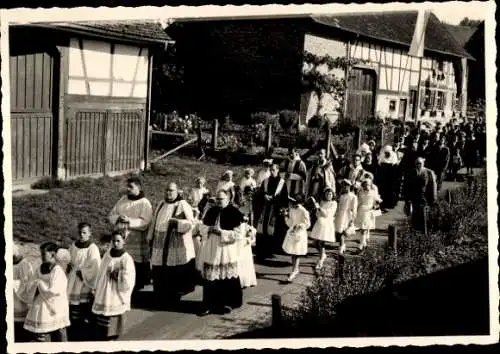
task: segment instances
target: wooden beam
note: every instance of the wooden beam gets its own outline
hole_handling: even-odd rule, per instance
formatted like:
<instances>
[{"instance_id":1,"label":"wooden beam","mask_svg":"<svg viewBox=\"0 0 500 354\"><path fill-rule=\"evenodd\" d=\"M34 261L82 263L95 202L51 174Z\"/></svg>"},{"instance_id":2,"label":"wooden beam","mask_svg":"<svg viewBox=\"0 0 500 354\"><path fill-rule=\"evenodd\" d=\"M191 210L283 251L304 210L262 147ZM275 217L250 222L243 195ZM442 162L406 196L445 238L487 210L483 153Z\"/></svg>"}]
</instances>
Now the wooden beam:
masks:
<instances>
[{"instance_id":1,"label":"wooden beam","mask_svg":"<svg viewBox=\"0 0 500 354\"><path fill-rule=\"evenodd\" d=\"M110 61L110 71L109 90L109 96L113 96L113 92L114 74L114 67L113 69L114 63L114 59L115 43L111 43L111 47L110 52L111 56Z\"/></svg>"},{"instance_id":2,"label":"wooden beam","mask_svg":"<svg viewBox=\"0 0 500 354\"><path fill-rule=\"evenodd\" d=\"M142 55L143 48L141 47L140 46L139 50L133 76L133 80L131 88L130 97L133 97L134 92L136 84L136 81L139 69L139 65ZM148 56L149 58L149 54L148 52ZM149 59L148 62L150 61Z\"/></svg>"},{"instance_id":3,"label":"wooden beam","mask_svg":"<svg viewBox=\"0 0 500 354\"><path fill-rule=\"evenodd\" d=\"M151 100L152 80L153 56L150 49L148 52L148 59L149 57L148 64L148 87L146 107L145 128L144 135L145 133L144 153L144 165L142 166L144 170L149 170L149 160L151 140L150 128L151 114Z\"/></svg>"},{"instance_id":4,"label":"wooden beam","mask_svg":"<svg viewBox=\"0 0 500 354\"><path fill-rule=\"evenodd\" d=\"M68 177L66 169L66 148L67 150L66 141L66 127L67 123L66 110L66 95L68 87L69 61L69 46L58 46L57 48L59 52L59 77L58 90L57 112L53 112L58 115L55 120L57 123L55 127L57 130L55 133L57 137L56 150L56 161L53 162L56 167L54 172L56 179L64 180Z\"/></svg>"},{"instance_id":5,"label":"wooden beam","mask_svg":"<svg viewBox=\"0 0 500 354\"><path fill-rule=\"evenodd\" d=\"M154 135L161 135L170 136L181 137L185 137L186 135L185 133L171 132L167 131L151 130L151 133Z\"/></svg>"},{"instance_id":6,"label":"wooden beam","mask_svg":"<svg viewBox=\"0 0 500 354\"><path fill-rule=\"evenodd\" d=\"M168 156L186 146L195 142L199 138L195 137L187 141L173 149L158 157L152 160L151 159L151 163L154 163Z\"/></svg>"},{"instance_id":7,"label":"wooden beam","mask_svg":"<svg viewBox=\"0 0 500 354\"><path fill-rule=\"evenodd\" d=\"M79 46L83 73L85 82L87 93L87 95L90 95L90 85L86 68L85 58L84 53L83 40L82 38L78 38L78 42Z\"/></svg>"}]
</instances>

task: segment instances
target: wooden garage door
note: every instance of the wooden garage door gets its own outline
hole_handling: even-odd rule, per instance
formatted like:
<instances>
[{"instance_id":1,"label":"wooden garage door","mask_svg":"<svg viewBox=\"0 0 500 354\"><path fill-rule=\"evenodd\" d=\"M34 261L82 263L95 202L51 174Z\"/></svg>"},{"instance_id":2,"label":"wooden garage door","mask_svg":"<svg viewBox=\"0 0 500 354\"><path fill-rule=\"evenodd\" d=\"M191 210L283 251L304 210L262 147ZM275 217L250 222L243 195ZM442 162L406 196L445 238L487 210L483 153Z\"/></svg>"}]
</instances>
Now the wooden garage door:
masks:
<instances>
[{"instance_id":1,"label":"wooden garage door","mask_svg":"<svg viewBox=\"0 0 500 354\"><path fill-rule=\"evenodd\" d=\"M347 118L359 123L360 119L364 119L374 115L376 81L376 75L374 70L359 68L353 68L350 73L348 84L347 113Z\"/></svg>"},{"instance_id":2,"label":"wooden garage door","mask_svg":"<svg viewBox=\"0 0 500 354\"><path fill-rule=\"evenodd\" d=\"M106 174L112 172L139 169L144 158L144 144L145 118L143 109L113 109L85 108L83 109L69 109L66 119L66 144L65 165L67 177L71 177Z\"/></svg>"},{"instance_id":3,"label":"wooden garage door","mask_svg":"<svg viewBox=\"0 0 500 354\"><path fill-rule=\"evenodd\" d=\"M11 97L11 139L12 177L14 182L22 182L52 175L54 157L53 145L54 137L54 106L53 101L56 79L58 71L55 52L50 52L42 48L35 48L27 44L25 48L11 48L10 67Z\"/></svg>"}]
</instances>

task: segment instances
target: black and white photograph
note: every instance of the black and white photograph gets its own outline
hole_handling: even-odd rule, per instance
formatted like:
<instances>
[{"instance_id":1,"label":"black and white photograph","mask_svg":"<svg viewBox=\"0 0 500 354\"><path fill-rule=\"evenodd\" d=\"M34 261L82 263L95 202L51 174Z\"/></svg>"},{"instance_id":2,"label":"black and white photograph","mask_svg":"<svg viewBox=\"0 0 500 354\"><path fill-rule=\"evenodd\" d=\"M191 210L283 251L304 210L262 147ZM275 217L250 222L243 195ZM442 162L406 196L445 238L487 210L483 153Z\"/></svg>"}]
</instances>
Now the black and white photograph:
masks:
<instances>
[{"instance_id":1,"label":"black and white photograph","mask_svg":"<svg viewBox=\"0 0 500 354\"><path fill-rule=\"evenodd\" d=\"M263 348L390 345L485 344L498 342L498 254L496 140L496 86L495 1L415 4L293 5L229 7L22 9L1 10L1 50L6 287L8 352L30 352Z\"/></svg>"}]
</instances>

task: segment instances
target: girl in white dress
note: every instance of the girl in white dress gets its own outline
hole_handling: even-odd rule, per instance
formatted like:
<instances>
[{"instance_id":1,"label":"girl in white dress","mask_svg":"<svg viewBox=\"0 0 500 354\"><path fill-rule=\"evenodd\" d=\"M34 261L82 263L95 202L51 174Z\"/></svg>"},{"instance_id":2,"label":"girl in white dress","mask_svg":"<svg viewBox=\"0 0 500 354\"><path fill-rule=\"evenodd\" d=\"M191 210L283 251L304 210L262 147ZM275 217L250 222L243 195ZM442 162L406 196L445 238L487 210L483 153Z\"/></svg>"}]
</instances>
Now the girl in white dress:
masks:
<instances>
[{"instance_id":1,"label":"girl in white dress","mask_svg":"<svg viewBox=\"0 0 500 354\"><path fill-rule=\"evenodd\" d=\"M300 256L304 256L307 254L308 246L308 235L307 231L310 226L310 217L309 213L302 204L303 200L302 194L295 197L297 198L289 198L291 203L288 215L285 216L285 221L288 228L282 247L287 254L291 255L293 267L292 272L288 278L288 282L292 282L299 273L300 260Z\"/></svg>"},{"instance_id":2,"label":"girl in white dress","mask_svg":"<svg viewBox=\"0 0 500 354\"><path fill-rule=\"evenodd\" d=\"M254 178L254 174L255 174L254 170L252 168L248 168L244 170L244 174L240 181L239 186L240 191L244 192L245 188L249 186L252 190L256 190L257 184Z\"/></svg>"},{"instance_id":3,"label":"girl in white dress","mask_svg":"<svg viewBox=\"0 0 500 354\"><path fill-rule=\"evenodd\" d=\"M252 195L252 187L248 186L243 190L243 194L240 199L239 210L243 215L243 219L244 221L241 227L244 229L245 236L239 242L239 261L238 265L239 269L240 281L243 288L252 287L257 285L257 281L252 250L252 246L255 245L256 233L256 229L252 226L253 224Z\"/></svg>"},{"instance_id":4,"label":"girl in white dress","mask_svg":"<svg viewBox=\"0 0 500 354\"><path fill-rule=\"evenodd\" d=\"M352 185L351 181L344 179L341 183L341 196L340 194L337 210L335 216L335 228L336 234L340 241L339 254L343 255L346 248L345 241L346 237L355 234L354 225L354 220L356 219L358 199L356 195L352 191Z\"/></svg>"},{"instance_id":5,"label":"girl in white dress","mask_svg":"<svg viewBox=\"0 0 500 354\"><path fill-rule=\"evenodd\" d=\"M231 204L234 200L235 194L235 184L233 181L233 171L229 170L228 170L226 171L225 171L221 178L221 179L218 184L216 190L216 192L222 190L229 194Z\"/></svg>"},{"instance_id":6,"label":"girl in white dress","mask_svg":"<svg viewBox=\"0 0 500 354\"><path fill-rule=\"evenodd\" d=\"M380 203L382 200L378 194L372 187L371 179L367 178L362 181L360 190L358 193L358 207L357 216L355 221L355 225L361 230L361 239L359 249L362 250L367 247L367 243L368 237L370 230L374 229L375 227L374 208L376 203Z\"/></svg>"},{"instance_id":7,"label":"girl in white dress","mask_svg":"<svg viewBox=\"0 0 500 354\"><path fill-rule=\"evenodd\" d=\"M259 172L257 176L256 184L258 188L262 185L263 181L271 176L271 167L273 163L273 159L264 159L263 162L263 167Z\"/></svg>"},{"instance_id":8,"label":"girl in white dress","mask_svg":"<svg viewBox=\"0 0 500 354\"><path fill-rule=\"evenodd\" d=\"M335 200L335 194L333 188L329 187L326 187L323 192L323 199L319 204L314 200L316 211L317 219L309 237L317 241L318 249L320 252L320 258L316 266L316 270L320 270L323 266L326 256L325 242L335 242L335 225L334 223L335 213L337 209L337 203Z\"/></svg>"},{"instance_id":9,"label":"girl in white dress","mask_svg":"<svg viewBox=\"0 0 500 354\"><path fill-rule=\"evenodd\" d=\"M188 200L190 204L194 209L198 209L200 203L204 196L209 193L209 191L206 187L206 179L203 177L197 177L195 184L196 184L194 188L192 188Z\"/></svg>"},{"instance_id":10,"label":"girl in white dress","mask_svg":"<svg viewBox=\"0 0 500 354\"><path fill-rule=\"evenodd\" d=\"M363 179L369 179L371 183L370 182L371 187L370 187L374 192L374 193L380 197L379 191L377 186L374 183L374 176L371 172L366 172L364 175ZM376 201L374 207L372 214L373 225L375 225L376 217L382 215L380 208L381 199L380 198L380 202ZM366 240L369 241L370 239L370 231L369 233L368 231Z\"/></svg>"},{"instance_id":11,"label":"girl in white dress","mask_svg":"<svg viewBox=\"0 0 500 354\"><path fill-rule=\"evenodd\" d=\"M95 331L94 335L94 339L98 341L113 340L117 339L123 330L126 312L130 310L131 297L135 282L135 270L134 261L130 255L124 250L125 238L119 230L112 233L111 249L104 256L102 260L97 280L94 303L92 307L95 322L94 327Z\"/></svg>"},{"instance_id":12,"label":"girl in white dress","mask_svg":"<svg viewBox=\"0 0 500 354\"><path fill-rule=\"evenodd\" d=\"M58 342L67 341L67 335L66 328L70 325L69 312L69 303L67 293L67 278L65 272L56 261L56 255L58 250L58 246L50 241L40 246L42 262L35 275L31 284L30 294L33 294L33 302L27 314L24 324L24 328L33 335L32 341L39 342Z\"/></svg>"},{"instance_id":13,"label":"girl in white dress","mask_svg":"<svg viewBox=\"0 0 500 354\"><path fill-rule=\"evenodd\" d=\"M14 292L14 320L15 324L14 329L14 334L15 342L26 342L26 332L23 327L25 319L31 305L30 286L30 282L32 281L34 274L34 269L27 259L23 258L19 251L19 246L14 242L13 253Z\"/></svg>"},{"instance_id":14,"label":"girl in white dress","mask_svg":"<svg viewBox=\"0 0 500 354\"><path fill-rule=\"evenodd\" d=\"M200 210L200 202L209 195L209 191L206 187L206 179L203 177L198 177L196 180L196 187L191 190L189 198L189 202L193 209L193 215L195 219L195 224L193 228L193 242L195 249L195 254L198 255L201 247L201 238L198 232L198 225L201 219L202 210Z\"/></svg>"},{"instance_id":15,"label":"girl in white dress","mask_svg":"<svg viewBox=\"0 0 500 354\"><path fill-rule=\"evenodd\" d=\"M90 339L86 337L90 331L89 325L91 320L93 298L93 294L95 290L97 277L101 261L99 249L96 244L90 240L91 234L91 226L87 223L81 223L78 225L79 235L79 240L73 243L70 248L71 261L69 265L68 290L70 309L70 317L71 325L69 329L69 341L84 341Z\"/></svg>"}]
</instances>

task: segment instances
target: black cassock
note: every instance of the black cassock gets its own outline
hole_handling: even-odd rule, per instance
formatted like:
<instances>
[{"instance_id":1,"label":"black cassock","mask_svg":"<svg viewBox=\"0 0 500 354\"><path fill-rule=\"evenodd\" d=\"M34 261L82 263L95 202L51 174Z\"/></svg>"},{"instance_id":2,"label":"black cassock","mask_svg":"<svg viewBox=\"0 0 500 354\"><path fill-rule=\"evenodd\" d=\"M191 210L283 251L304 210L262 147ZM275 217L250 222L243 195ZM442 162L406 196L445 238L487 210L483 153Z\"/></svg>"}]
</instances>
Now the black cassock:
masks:
<instances>
[{"instance_id":1,"label":"black cassock","mask_svg":"<svg viewBox=\"0 0 500 354\"><path fill-rule=\"evenodd\" d=\"M264 257L271 256L276 251L281 250L281 246L286 232L286 225L283 217L280 213L280 208L288 208L288 194L286 182L280 177L275 177L271 176L263 182L256 195L254 207L254 217L255 215L254 225L257 229L256 250L258 255ZM272 197L268 202L265 198L266 195ZM278 191L278 186L281 189Z\"/></svg>"},{"instance_id":2,"label":"black cassock","mask_svg":"<svg viewBox=\"0 0 500 354\"><path fill-rule=\"evenodd\" d=\"M233 277L231 278L219 279L210 281L206 279L203 280L203 304L206 309L216 312L227 306L233 309L242 306L242 291L239 277ZM237 208L232 205L228 205L227 207L222 209L217 207L214 207L208 210L203 220L204 226L216 226L217 220L219 220L219 225L222 230L231 231L240 226L243 221L243 215ZM204 263L204 267L210 266Z\"/></svg>"}]
</instances>

